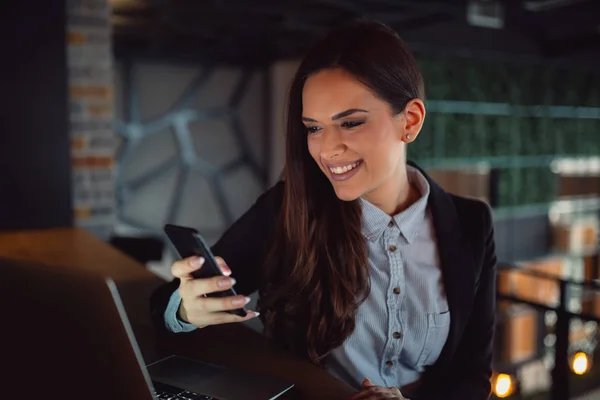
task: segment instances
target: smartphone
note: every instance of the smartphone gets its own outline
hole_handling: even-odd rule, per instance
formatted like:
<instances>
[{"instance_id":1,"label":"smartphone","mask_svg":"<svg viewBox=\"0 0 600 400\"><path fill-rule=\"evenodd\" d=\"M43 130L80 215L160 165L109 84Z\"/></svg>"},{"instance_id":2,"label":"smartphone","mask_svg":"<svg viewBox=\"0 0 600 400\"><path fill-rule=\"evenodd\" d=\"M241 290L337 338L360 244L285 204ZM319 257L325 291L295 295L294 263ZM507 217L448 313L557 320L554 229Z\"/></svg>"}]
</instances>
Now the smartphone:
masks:
<instances>
[{"instance_id":1,"label":"smartphone","mask_svg":"<svg viewBox=\"0 0 600 400\"><path fill-rule=\"evenodd\" d=\"M192 276L197 279L204 279L219 276L225 276L220 269L214 256L204 240L197 230L193 228L168 224L164 226L164 231L169 240L181 258L186 258L194 256L199 256L204 257L205 261L201 268L193 272ZM236 296L237 294L233 288L223 291L207 294L208 297L223 297ZM229 312L244 317L247 315L245 308L240 308Z\"/></svg>"}]
</instances>

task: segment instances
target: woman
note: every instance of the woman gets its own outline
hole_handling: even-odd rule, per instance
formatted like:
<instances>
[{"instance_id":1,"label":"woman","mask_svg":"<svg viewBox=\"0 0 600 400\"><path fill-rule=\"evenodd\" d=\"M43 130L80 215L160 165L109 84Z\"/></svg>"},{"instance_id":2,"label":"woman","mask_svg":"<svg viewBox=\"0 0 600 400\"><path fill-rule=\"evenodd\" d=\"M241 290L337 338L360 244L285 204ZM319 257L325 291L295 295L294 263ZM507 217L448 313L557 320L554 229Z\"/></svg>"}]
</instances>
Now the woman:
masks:
<instances>
[{"instance_id":1,"label":"woman","mask_svg":"<svg viewBox=\"0 0 600 400\"><path fill-rule=\"evenodd\" d=\"M490 210L484 203L447 194L414 164L406 162L406 146L418 138L425 116L423 81L416 62L399 37L382 24L360 21L332 32L309 52L300 66L290 89L284 180L263 194L249 211L231 226L212 250L224 259L222 270L236 278L192 279L189 273L200 267L202 260L192 258L176 262L171 269L177 279L158 290L153 299L153 311L158 325L175 333L209 325L240 321L259 315L253 311L244 319L222 311L246 305L246 297L219 299L200 296L234 286L243 295L259 290L259 310L266 334L290 350L327 369L332 374L360 390L355 399L485 399L489 396L495 303L496 260Z\"/></svg>"}]
</instances>

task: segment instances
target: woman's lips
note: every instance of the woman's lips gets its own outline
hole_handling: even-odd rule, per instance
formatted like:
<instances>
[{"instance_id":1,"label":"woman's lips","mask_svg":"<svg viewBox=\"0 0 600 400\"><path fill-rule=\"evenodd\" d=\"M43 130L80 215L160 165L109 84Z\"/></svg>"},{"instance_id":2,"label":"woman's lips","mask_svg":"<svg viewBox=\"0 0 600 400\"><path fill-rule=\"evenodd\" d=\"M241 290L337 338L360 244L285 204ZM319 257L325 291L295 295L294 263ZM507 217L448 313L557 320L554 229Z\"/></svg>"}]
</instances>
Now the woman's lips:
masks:
<instances>
[{"instance_id":1,"label":"woman's lips","mask_svg":"<svg viewBox=\"0 0 600 400\"><path fill-rule=\"evenodd\" d=\"M356 174L363 164L363 160L360 160L347 163L338 163L334 165L326 165L326 167L332 180L337 181L344 181L349 179Z\"/></svg>"}]
</instances>

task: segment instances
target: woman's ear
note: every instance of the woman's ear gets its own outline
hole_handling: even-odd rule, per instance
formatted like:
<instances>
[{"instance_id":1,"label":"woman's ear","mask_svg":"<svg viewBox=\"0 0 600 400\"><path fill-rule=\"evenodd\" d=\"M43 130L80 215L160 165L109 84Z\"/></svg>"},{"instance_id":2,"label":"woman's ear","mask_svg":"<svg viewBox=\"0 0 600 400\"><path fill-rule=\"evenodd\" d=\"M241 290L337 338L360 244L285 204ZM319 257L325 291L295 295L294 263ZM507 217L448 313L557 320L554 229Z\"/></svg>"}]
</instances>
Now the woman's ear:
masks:
<instances>
[{"instance_id":1,"label":"woman's ear","mask_svg":"<svg viewBox=\"0 0 600 400\"><path fill-rule=\"evenodd\" d=\"M420 99L416 98L409 101L401 114L405 117L401 119L402 123L401 130L403 136L402 139L405 143L409 143L415 140L422 128L425 118L426 112L424 104Z\"/></svg>"}]
</instances>

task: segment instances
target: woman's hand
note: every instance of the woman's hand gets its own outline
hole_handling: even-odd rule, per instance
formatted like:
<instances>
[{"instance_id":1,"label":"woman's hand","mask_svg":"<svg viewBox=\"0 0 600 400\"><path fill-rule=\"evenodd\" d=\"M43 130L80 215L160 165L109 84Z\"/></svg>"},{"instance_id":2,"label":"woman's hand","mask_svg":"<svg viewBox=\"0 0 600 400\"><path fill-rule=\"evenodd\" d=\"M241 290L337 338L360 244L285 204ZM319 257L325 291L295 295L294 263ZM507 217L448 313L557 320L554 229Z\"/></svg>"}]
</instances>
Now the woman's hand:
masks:
<instances>
[{"instance_id":1,"label":"woman's hand","mask_svg":"<svg viewBox=\"0 0 600 400\"><path fill-rule=\"evenodd\" d=\"M365 378L361 385L361 391L357 394L350 398L350 400L375 400L386 399L409 400L403 396L398 388L392 387L391 388L378 386L374 385L368 378Z\"/></svg>"},{"instance_id":2,"label":"woman's hand","mask_svg":"<svg viewBox=\"0 0 600 400\"><path fill-rule=\"evenodd\" d=\"M235 284L235 280L229 277L231 271L220 257L216 257L219 266L224 275L205 279L195 279L191 273L202 267L205 260L201 257L190 257L176 262L172 265L171 270L174 276L180 279L179 293L182 300L178 312L178 317L182 320L201 328L211 325L245 321L257 316L258 312L248 311L247 317L241 317L224 311L239 309L246 305L251 299L240 295L221 298L215 297L208 297L204 295L229 289Z\"/></svg>"}]
</instances>

